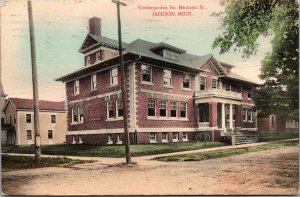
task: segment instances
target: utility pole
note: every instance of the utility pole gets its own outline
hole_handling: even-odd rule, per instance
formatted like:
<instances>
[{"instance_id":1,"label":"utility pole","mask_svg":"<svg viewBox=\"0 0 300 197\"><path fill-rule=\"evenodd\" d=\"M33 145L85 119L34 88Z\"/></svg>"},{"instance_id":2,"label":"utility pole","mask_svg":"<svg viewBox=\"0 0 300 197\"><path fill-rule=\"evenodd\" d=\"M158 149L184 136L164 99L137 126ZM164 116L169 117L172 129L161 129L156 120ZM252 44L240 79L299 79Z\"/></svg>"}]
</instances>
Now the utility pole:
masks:
<instances>
[{"instance_id":1,"label":"utility pole","mask_svg":"<svg viewBox=\"0 0 300 197\"><path fill-rule=\"evenodd\" d=\"M119 51L119 59L120 63L121 79L122 93L123 111L124 111L123 116L124 127L125 141L125 148L126 160L126 164L131 164L131 160L130 143L130 138L128 128L127 109L126 87L125 72L125 71L123 59L122 43L121 30L120 8L120 5L126 6L126 4L121 2L118 0L112 0L112 2L116 4L117 8L118 26L118 31Z\"/></svg>"},{"instance_id":2,"label":"utility pole","mask_svg":"<svg viewBox=\"0 0 300 197\"><path fill-rule=\"evenodd\" d=\"M34 32L34 28L32 12L32 5L31 0L27 0L28 6L29 26L30 34L30 38L31 54L32 74L33 94L34 121L35 141L35 162L40 163L41 158L40 133L39 114L39 101L38 88L37 73L36 58L35 43Z\"/></svg>"}]
</instances>

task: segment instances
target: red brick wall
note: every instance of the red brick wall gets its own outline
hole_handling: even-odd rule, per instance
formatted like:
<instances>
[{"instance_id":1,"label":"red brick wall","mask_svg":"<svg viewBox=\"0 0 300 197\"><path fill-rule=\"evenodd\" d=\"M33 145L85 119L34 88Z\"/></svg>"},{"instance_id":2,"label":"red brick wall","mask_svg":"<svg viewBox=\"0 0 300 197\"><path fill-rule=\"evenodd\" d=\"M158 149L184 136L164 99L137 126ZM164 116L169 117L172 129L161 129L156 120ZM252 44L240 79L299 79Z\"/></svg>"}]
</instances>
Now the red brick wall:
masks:
<instances>
[{"instance_id":1,"label":"red brick wall","mask_svg":"<svg viewBox=\"0 0 300 197\"><path fill-rule=\"evenodd\" d=\"M210 127L217 127L217 103L213 102L211 103L209 103L209 115Z\"/></svg>"}]
</instances>

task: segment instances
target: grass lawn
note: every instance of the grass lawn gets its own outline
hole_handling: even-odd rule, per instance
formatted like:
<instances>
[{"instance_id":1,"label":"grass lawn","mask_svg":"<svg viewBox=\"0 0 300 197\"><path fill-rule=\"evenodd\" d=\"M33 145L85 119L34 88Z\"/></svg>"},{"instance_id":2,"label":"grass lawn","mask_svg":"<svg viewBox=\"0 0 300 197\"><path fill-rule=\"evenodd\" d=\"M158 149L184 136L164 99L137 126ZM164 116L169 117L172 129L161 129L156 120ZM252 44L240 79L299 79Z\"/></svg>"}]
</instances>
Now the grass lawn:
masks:
<instances>
[{"instance_id":1,"label":"grass lawn","mask_svg":"<svg viewBox=\"0 0 300 197\"><path fill-rule=\"evenodd\" d=\"M259 134L258 139L259 142L271 141L275 141L285 139L290 139L297 138L299 137L299 133L287 132L271 132L269 133L263 133Z\"/></svg>"},{"instance_id":2,"label":"grass lawn","mask_svg":"<svg viewBox=\"0 0 300 197\"><path fill-rule=\"evenodd\" d=\"M42 154L53 155L85 156L106 157L124 157L125 153L125 149L123 145L106 146L92 145L86 145L80 144L82 145L56 145L42 146ZM139 145L131 145L132 156L140 156L167 153L182 151L199 149L206 148L214 147L225 146L226 144L219 142L180 142L176 143L155 144ZM2 146L2 153L13 153L34 154L34 146Z\"/></svg>"},{"instance_id":3,"label":"grass lawn","mask_svg":"<svg viewBox=\"0 0 300 197\"><path fill-rule=\"evenodd\" d=\"M80 164L92 162L94 161L71 160L73 159L63 158L48 158L42 157L41 160L40 164L37 164L34 157L26 156L17 156L5 155L6 154L2 155L2 170L5 171L13 170L18 169L38 168L44 167L69 166L77 164Z\"/></svg>"},{"instance_id":4,"label":"grass lawn","mask_svg":"<svg viewBox=\"0 0 300 197\"><path fill-rule=\"evenodd\" d=\"M157 157L153 159L167 162L172 161L179 161L177 162L184 161L198 161L217 158L225 157L233 155L241 154L246 153L259 151L270 150L286 146L296 146L299 142L298 140L294 140L292 141L284 141L272 142L268 144L263 145L259 145L251 147L242 148L238 148L223 150L205 152L199 153L183 154L179 155L169 156Z\"/></svg>"}]
</instances>

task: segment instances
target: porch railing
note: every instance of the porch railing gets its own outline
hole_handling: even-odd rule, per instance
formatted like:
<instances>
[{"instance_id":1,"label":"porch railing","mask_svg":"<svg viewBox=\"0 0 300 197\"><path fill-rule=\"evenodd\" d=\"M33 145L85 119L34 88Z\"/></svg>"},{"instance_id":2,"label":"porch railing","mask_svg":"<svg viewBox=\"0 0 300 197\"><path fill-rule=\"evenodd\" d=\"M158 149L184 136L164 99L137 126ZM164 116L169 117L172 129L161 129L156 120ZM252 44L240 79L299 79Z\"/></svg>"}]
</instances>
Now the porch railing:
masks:
<instances>
[{"instance_id":1,"label":"porch railing","mask_svg":"<svg viewBox=\"0 0 300 197\"><path fill-rule=\"evenodd\" d=\"M196 98L204 98L212 96L224 97L225 98L242 99L242 94L237 92L222 90L224 89L205 89L207 90L196 91L195 94Z\"/></svg>"}]
</instances>

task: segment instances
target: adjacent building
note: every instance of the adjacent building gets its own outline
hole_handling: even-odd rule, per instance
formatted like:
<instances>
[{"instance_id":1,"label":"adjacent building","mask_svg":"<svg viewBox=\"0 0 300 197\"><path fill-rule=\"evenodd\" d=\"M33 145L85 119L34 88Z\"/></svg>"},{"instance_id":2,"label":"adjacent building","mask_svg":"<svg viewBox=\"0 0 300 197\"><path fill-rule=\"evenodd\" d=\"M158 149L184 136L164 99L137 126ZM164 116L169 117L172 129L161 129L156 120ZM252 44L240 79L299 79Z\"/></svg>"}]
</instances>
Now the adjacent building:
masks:
<instances>
[{"instance_id":1,"label":"adjacent building","mask_svg":"<svg viewBox=\"0 0 300 197\"><path fill-rule=\"evenodd\" d=\"M33 107L33 99L8 98L5 104L3 109L4 115L4 120L3 120L5 127L2 131L2 144L12 144L19 145L34 144L35 142ZM41 144L61 144L66 142L66 131L67 129L65 103L61 102L46 101L40 100L39 102L40 128L41 140Z\"/></svg>"},{"instance_id":2,"label":"adjacent building","mask_svg":"<svg viewBox=\"0 0 300 197\"><path fill-rule=\"evenodd\" d=\"M65 83L67 103L67 119L68 129L66 138L68 143L105 144L123 144L123 115L128 117L130 136L131 143L143 144L148 143L162 143L194 140L198 132L207 132L213 140L220 140L222 136L230 135L232 131L242 131L253 132L257 131L256 122L256 112L251 92L258 84L233 72L234 66L217 60L212 54L201 56L189 54L185 50L163 42L159 43L154 43L139 39L129 43L123 43L123 51L126 75L127 99L126 103L122 103L118 50L118 42L114 40L101 35L101 19L93 17L89 22L89 31L79 51L84 55L84 66L78 70L57 79ZM126 104L128 108L128 113L124 115L123 108Z\"/></svg>"}]
</instances>

